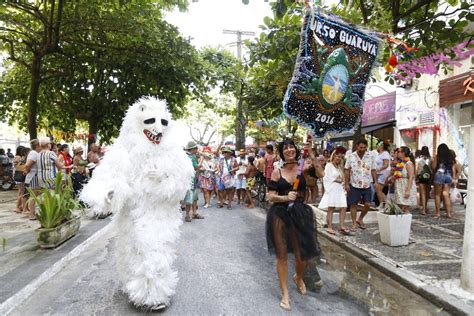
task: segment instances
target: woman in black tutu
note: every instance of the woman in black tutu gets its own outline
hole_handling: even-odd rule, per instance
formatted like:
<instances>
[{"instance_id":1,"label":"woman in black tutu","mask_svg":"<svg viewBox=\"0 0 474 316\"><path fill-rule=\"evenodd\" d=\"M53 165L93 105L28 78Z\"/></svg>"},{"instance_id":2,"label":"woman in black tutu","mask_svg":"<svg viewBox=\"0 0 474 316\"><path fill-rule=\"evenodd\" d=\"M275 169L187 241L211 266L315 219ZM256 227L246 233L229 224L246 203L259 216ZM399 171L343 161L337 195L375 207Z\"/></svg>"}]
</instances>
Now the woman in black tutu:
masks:
<instances>
[{"instance_id":1,"label":"woman in black tutu","mask_svg":"<svg viewBox=\"0 0 474 316\"><path fill-rule=\"evenodd\" d=\"M284 162L284 166L280 169L274 169L268 187L269 191L268 195L269 201L273 203L267 215L266 226L266 231L269 253L275 253L277 258L277 270L281 291L280 307L286 310L290 310L288 287L288 253L293 251L296 262L296 274L292 277L300 294L306 294L306 288L303 278L306 261L320 254L320 249L317 239L316 226L312 209L304 203L304 195L307 187L303 176L311 166L311 160L306 160L304 164L298 161L300 153L292 140L286 139L277 146L281 158ZM316 173L319 177L323 172L320 165L315 162Z\"/></svg>"}]
</instances>

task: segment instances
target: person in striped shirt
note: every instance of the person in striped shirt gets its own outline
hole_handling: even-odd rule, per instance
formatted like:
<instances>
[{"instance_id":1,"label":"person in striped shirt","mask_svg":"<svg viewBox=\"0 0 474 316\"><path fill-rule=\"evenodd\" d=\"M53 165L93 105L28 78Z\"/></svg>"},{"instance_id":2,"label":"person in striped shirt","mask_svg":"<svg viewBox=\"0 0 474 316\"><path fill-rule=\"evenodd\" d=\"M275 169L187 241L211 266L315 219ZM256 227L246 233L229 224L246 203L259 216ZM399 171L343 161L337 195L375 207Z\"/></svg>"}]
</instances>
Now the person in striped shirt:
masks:
<instances>
[{"instance_id":1,"label":"person in striped shirt","mask_svg":"<svg viewBox=\"0 0 474 316\"><path fill-rule=\"evenodd\" d=\"M64 168L63 164L59 160L55 152L51 150L51 140L47 137L40 137L39 140L41 151L38 156L37 164L38 172L37 170L39 186L42 188L46 188L50 189L54 188L55 179L58 171Z\"/></svg>"}]
</instances>

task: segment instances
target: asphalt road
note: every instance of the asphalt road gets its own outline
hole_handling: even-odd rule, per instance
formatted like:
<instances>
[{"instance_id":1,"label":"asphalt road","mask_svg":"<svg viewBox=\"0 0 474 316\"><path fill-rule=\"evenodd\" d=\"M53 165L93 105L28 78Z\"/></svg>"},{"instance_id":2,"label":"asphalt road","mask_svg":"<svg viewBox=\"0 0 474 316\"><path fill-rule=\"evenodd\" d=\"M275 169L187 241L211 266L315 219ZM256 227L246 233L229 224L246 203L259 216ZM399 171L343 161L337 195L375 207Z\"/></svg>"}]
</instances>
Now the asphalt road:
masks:
<instances>
[{"instance_id":1,"label":"asphalt road","mask_svg":"<svg viewBox=\"0 0 474 316\"><path fill-rule=\"evenodd\" d=\"M257 210L251 210L235 205L232 210L212 208L200 210L205 219L183 224L176 265L180 279L176 295L173 299L172 304L163 314L176 315L215 315L219 314L242 315L283 315L289 313L279 308L279 289L274 260L267 252L264 229L265 215ZM144 314L128 303L125 295L120 292L116 275L114 259L115 239L112 231L72 261L60 272L48 281L29 298L13 311L11 315L36 315L40 314L61 315L109 315ZM323 291L303 296L299 295L294 284L290 281L290 291L292 314L303 315L367 315L369 310L335 291ZM291 255L289 276L294 270ZM322 271L323 281L326 274Z\"/></svg>"}]
</instances>

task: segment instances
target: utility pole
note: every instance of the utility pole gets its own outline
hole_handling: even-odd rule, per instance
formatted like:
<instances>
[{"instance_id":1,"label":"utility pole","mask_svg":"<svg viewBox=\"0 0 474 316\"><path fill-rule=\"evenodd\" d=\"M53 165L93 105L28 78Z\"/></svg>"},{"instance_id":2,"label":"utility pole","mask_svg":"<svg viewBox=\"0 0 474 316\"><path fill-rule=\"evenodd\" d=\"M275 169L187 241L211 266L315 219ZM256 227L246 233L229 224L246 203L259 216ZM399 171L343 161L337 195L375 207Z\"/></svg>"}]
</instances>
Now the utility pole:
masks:
<instances>
[{"instance_id":1,"label":"utility pole","mask_svg":"<svg viewBox=\"0 0 474 316\"><path fill-rule=\"evenodd\" d=\"M245 131L247 123L244 117L243 112L243 99L244 79L240 77L240 88L239 97L237 101L236 129L236 150L245 149ZM244 31L238 30L223 30L224 35L225 34L237 35L237 40L235 44L237 48L237 58L242 62L242 36L245 35L250 36L254 36L255 32Z\"/></svg>"}]
</instances>

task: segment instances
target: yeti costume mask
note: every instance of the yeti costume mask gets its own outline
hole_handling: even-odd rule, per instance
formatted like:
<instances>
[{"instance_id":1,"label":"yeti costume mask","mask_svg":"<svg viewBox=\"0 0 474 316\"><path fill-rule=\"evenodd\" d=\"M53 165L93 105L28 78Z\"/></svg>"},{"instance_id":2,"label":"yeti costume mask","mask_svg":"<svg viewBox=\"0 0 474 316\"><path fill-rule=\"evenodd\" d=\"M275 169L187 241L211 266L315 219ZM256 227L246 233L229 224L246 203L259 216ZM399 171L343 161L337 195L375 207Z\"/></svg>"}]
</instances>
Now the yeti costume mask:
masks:
<instances>
[{"instance_id":1,"label":"yeti costume mask","mask_svg":"<svg viewBox=\"0 0 474 316\"><path fill-rule=\"evenodd\" d=\"M119 277L124 291L136 306L152 309L160 309L170 305L170 297L174 294L178 279L177 274L171 267L176 255L176 243L179 236L179 227L182 223L182 216L179 210L179 203L192 182L195 172L183 149L178 145L173 125L164 101L152 98L143 98L130 107L125 116L118 138L108 151L99 165L94 171L92 178L80 194L80 199L88 205L91 212L97 215L111 212L115 214L112 222L118 232L116 248Z\"/></svg>"}]
</instances>

